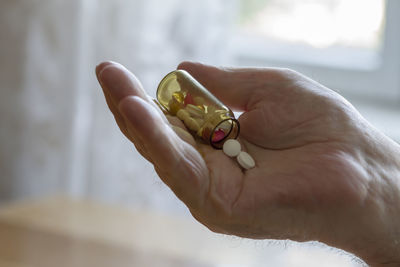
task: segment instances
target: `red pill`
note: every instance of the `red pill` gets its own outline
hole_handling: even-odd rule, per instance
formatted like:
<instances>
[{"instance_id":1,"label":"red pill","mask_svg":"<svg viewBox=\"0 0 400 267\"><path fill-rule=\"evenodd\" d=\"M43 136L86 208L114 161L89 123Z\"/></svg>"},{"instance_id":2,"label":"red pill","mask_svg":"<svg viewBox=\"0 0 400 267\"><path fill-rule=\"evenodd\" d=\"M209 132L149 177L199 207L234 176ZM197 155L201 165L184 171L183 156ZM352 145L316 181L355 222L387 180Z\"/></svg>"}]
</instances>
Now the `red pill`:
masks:
<instances>
[{"instance_id":1,"label":"red pill","mask_svg":"<svg viewBox=\"0 0 400 267\"><path fill-rule=\"evenodd\" d=\"M213 142L218 142L224 139L225 135L225 132L223 130L219 129L218 130L214 132L212 139Z\"/></svg>"},{"instance_id":2,"label":"red pill","mask_svg":"<svg viewBox=\"0 0 400 267\"><path fill-rule=\"evenodd\" d=\"M191 104L194 105L195 104L192 96L190 95L192 94L187 93L185 98L184 101L184 106L188 106L186 105Z\"/></svg>"}]
</instances>

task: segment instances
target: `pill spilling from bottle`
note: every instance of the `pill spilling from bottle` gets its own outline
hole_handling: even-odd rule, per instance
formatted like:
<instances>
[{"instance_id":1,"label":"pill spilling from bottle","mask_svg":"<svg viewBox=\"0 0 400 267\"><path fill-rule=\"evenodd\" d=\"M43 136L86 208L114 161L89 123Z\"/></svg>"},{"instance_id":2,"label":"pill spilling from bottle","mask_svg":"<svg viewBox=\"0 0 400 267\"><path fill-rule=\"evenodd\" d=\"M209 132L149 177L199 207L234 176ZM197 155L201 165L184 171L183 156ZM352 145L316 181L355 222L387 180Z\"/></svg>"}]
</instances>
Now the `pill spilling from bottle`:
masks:
<instances>
[{"instance_id":1,"label":"pill spilling from bottle","mask_svg":"<svg viewBox=\"0 0 400 267\"><path fill-rule=\"evenodd\" d=\"M255 162L254 160L247 152L241 151L241 145L238 141L233 139L229 139L224 143L223 147L223 151L227 156L232 157L236 157L237 160L240 166L246 170L255 167Z\"/></svg>"},{"instance_id":2,"label":"pill spilling from bottle","mask_svg":"<svg viewBox=\"0 0 400 267\"><path fill-rule=\"evenodd\" d=\"M223 149L224 153L230 157L235 157L242 168L249 169L255 167L255 161L249 154L241 150L241 144L235 139L238 137L240 129L239 123L235 118L234 113L213 95L187 72L183 70L175 70L166 75L160 83L157 89L157 98L156 103L165 114L175 116L181 120L194 138L199 138L206 142L216 149ZM187 136L189 133L183 130L178 130L180 136Z\"/></svg>"},{"instance_id":3,"label":"pill spilling from bottle","mask_svg":"<svg viewBox=\"0 0 400 267\"><path fill-rule=\"evenodd\" d=\"M162 110L166 113L179 118L194 137L201 139L217 149L221 149L225 141L229 139L236 139L239 134L240 127L238 122L235 118L233 112L214 96L188 73L182 70L176 70L166 75L159 84L157 91L157 103Z\"/></svg>"},{"instance_id":4,"label":"pill spilling from bottle","mask_svg":"<svg viewBox=\"0 0 400 267\"><path fill-rule=\"evenodd\" d=\"M204 98L199 96L193 98L190 92L177 91L173 93L172 99L168 102L168 109L171 113L176 115L185 125L190 130L196 133L198 137L202 137L208 132L222 121L225 119L222 117L226 112L226 110L219 110L211 106L206 104ZM225 139L229 133L232 127L231 122L227 121L225 123L221 123L214 131L211 137L212 143L217 143Z\"/></svg>"},{"instance_id":5,"label":"pill spilling from bottle","mask_svg":"<svg viewBox=\"0 0 400 267\"><path fill-rule=\"evenodd\" d=\"M230 157L234 157L238 156L241 151L241 145L238 141L233 139L230 139L226 141L223 146L223 151L226 155Z\"/></svg>"}]
</instances>

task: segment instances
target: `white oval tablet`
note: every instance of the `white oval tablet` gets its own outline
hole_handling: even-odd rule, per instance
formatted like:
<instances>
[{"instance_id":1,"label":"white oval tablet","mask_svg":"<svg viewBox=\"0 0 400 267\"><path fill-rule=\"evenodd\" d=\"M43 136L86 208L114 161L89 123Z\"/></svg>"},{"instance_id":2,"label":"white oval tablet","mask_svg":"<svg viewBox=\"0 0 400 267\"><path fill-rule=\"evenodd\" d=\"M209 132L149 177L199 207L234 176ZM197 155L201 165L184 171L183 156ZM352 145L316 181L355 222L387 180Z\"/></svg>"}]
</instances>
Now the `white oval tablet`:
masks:
<instances>
[{"instance_id":1,"label":"white oval tablet","mask_svg":"<svg viewBox=\"0 0 400 267\"><path fill-rule=\"evenodd\" d=\"M185 124L190 130L195 131L197 132L200 128L200 127L197 121L194 119L190 117L186 118L184 122Z\"/></svg>"},{"instance_id":2,"label":"white oval tablet","mask_svg":"<svg viewBox=\"0 0 400 267\"><path fill-rule=\"evenodd\" d=\"M177 113L178 114L176 114L179 119L184 120L189 117L190 117L189 113L184 109L179 109Z\"/></svg>"},{"instance_id":3,"label":"white oval tablet","mask_svg":"<svg viewBox=\"0 0 400 267\"><path fill-rule=\"evenodd\" d=\"M237 157L237 160L240 165L245 169L250 169L254 167L255 167L255 162L253 158L246 152L242 151L242 153L241 151Z\"/></svg>"},{"instance_id":4,"label":"white oval tablet","mask_svg":"<svg viewBox=\"0 0 400 267\"><path fill-rule=\"evenodd\" d=\"M204 114L203 110L196 106L191 104L187 104L189 105L186 105L185 110L189 113L191 117L196 118L201 118L205 115Z\"/></svg>"},{"instance_id":5,"label":"white oval tablet","mask_svg":"<svg viewBox=\"0 0 400 267\"><path fill-rule=\"evenodd\" d=\"M223 146L223 152L228 156L233 157L238 156L241 151L241 146L239 142L237 140L233 139L230 139L226 141Z\"/></svg>"}]
</instances>

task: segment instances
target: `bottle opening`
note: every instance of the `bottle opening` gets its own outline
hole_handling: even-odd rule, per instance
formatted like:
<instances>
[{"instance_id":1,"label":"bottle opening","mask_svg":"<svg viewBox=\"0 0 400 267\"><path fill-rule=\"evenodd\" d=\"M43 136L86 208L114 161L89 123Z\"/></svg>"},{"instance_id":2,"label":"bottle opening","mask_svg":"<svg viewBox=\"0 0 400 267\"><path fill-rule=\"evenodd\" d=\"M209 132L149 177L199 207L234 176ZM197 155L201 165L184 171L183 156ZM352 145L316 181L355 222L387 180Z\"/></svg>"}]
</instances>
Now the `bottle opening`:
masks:
<instances>
[{"instance_id":1,"label":"bottle opening","mask_svg":"<svg viewBox=\"0 0 400 267\"><path fill-rule=\"evenodd\" d=\"M229 139L236 139L238 136L240 131L240 127L239 123L236 119L232 118L228 118L220 122L213 130L211 135L210 136L210 143L214 148L218 149L222 149L224 142Z\"/></svg>"}]
</instances>

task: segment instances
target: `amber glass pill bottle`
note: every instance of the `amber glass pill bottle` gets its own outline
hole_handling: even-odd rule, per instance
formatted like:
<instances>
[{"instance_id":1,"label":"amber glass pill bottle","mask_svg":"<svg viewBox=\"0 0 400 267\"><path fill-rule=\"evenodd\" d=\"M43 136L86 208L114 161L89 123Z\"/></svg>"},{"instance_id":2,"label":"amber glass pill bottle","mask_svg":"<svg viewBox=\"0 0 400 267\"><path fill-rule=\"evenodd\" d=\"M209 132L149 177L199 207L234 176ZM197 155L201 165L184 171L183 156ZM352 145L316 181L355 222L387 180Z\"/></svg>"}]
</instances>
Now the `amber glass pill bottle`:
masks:
<instances>
[{"instance_id":1,"label":"amber glass pill bottle","mask_svg":"<svg viewBox=\"0 0 400 267\"><path fill-rule=\"evenodd\" d=\"M233 112L223 104L203 86L187 72L183 70L175 70L166 75L161 81L157 90L157 99L162 108L168 113L177 117L182 120L186 127L191 131L193 135L196 135L215 148L221 149L225 140L230 139L235 139L238 137L240 128L239 123L235 118Z\"/></svg>"}]
</instances>

